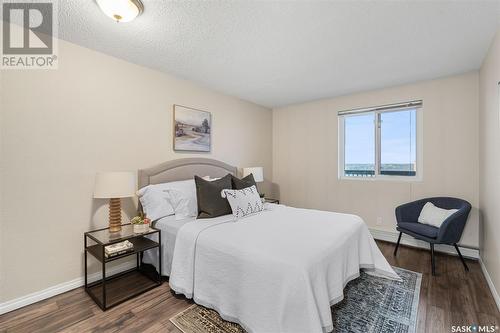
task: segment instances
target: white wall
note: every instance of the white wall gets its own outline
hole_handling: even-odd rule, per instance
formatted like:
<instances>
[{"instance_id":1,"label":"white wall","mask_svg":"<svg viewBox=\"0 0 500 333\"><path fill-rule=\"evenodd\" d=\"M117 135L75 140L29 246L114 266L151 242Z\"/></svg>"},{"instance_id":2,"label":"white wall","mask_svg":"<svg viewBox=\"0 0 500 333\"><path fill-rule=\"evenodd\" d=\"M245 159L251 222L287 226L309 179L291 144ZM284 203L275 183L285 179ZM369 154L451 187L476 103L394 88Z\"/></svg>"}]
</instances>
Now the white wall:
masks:
<instances>
[{"instance_id":1,"label":"white wall","mask_svg":"<svg viewBox=\"0 0 500 333\"><path fill-rule=\"evenodd\" d=\"M480 205L482 216L482 227L481 256L485 266L497 291L500 291L500 177L499 173L500 167L500 120L499 116L500 110L499 94L500 68L500 32L498 32L480 69L479 89L480 95L479 131L480 163L479 175L480 179Z\"/></svg>"},{"instance_id":2,"label":"white wall","mask_svg":"<svg viewBox=\"0 0 500 333\"><path fill-rule=\"evenodd\" d=\"M359 214L371 228L395 232L394 208L400 204L424 197L445 195L459 197L471 202L473 209L461 241L463 245L478 247L478 237L478 72L473 72L453 77L401 86L280 108L273 110L273 181L280 184L282 202L288 205ZM343 180L338 180L338 122L337 111L354 108L374 106L418 99L423 99L423 129L424 133L423 162L423 182ZM377 217L382 217L382 225L376 225Z\"/></svg>"},{"instance_id":3,"label":"white wall","mask_svg":"<svg viewBox=\"0 0 500 333\"><path fill-rule=\"evenodd\" d=\"M172 152L172 105L176 103L213 112L213 153L195 155L216 158L238 167L262 165L268 179L272 168L272 112L268 109L200 87L191 83L93 51L66 42L59 41L59 70L14 70L2 72L1 85L1 168L2 222L3 233L0 239L0 252L3 262L1 269L0 302L5 301L83 276L83 231L107 225L107 201L92 199L94 176L97 171L136 170L168 160L192 156ZM129 215L134 214L134 201L125 199L125 212Z\"/></svg>"}]
</instances>

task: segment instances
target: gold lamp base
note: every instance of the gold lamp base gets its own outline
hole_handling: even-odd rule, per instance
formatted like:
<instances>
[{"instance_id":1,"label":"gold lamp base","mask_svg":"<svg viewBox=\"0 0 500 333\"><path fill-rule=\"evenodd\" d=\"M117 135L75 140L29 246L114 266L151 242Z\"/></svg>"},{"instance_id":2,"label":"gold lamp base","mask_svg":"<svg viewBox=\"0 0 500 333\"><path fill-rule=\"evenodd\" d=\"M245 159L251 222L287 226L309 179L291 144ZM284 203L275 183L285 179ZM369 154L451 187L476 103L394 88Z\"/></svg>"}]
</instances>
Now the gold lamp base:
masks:
<instances>
[{"instance_id":1,"label":"gold lamp base","mask_svg":"<svg viewBox=\"0 0 500 333\"><path fill-rule=\"evenodd\" d=\"M117 232L121 231L121 202L120 198L112 198L110 199L109 210L109 231L112 232Z\"/></svg>"}]
</instances>

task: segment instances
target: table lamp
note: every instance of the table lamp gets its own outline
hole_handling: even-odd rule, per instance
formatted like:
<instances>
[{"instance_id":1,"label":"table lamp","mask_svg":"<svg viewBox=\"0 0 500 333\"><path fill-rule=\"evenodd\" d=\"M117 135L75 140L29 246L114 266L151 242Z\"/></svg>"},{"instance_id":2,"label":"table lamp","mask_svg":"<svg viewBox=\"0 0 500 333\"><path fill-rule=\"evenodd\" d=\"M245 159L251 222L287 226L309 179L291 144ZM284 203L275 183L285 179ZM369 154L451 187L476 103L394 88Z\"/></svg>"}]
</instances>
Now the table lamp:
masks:
<instances>
[{"instance_id":1,"label":"table lamp","mask_svg":"<svg viewBox=\"0 0 500 333\"><path fill-rule=\"evenodd\" d=\"M97 173L95 181L94 198L103 198L110 199L109 208L109 232L117 232L121 231L121 198L132 197L135 195L136 187L136 177L134 172L104 172L102 173Z\"/></svg>"},{"instance_id":2,"label":"table lamp","mask_svg":"<svg viewBox=\"0 0 500 333\"><path fill-rule=\"evenodd\" d=\"M263 172L263 167L246 167L248 168L243 168L243 177L245 177L251 174L252 174L254 179L256 183L262 182L264 181ZM261 193L260 196L263 197L264 197L264 193Z\"/></svg>"}]
</instances>

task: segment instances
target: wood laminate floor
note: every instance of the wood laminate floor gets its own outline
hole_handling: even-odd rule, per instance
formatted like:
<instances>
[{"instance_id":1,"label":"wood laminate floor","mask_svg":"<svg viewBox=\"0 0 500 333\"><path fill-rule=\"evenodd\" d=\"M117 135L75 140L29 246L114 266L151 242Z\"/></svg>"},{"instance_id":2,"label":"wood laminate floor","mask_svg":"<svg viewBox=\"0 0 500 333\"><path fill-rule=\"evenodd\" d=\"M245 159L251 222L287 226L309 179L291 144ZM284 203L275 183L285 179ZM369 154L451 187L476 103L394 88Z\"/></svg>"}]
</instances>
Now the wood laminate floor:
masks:
<instances>
[{"instance_id":1,"label":"wood laminate floor","mask_svg":"<svg viewBox=\"0 0 500 333\"><path fill-rule=\"evenodd\" d=\"M169 289L168 282L163 285L105 312L101 311L81 288L74 290L0 316L0 332L135 332L181 332L169 322L169 318L186 308L192 303L184 298L173 296ZM377 242L382 252L391 265L423 273L418 318L418 332L451 332L451 325L469 325L474 324L500 326L500 315L477 261L467 260L471 272L465 273L459 258L439 253L437 255L437 276L432 277L430 273L430 256L428 251L409 247L401 246L397 258L392 255L394 244Z\"/></svg>"}]
</instances>

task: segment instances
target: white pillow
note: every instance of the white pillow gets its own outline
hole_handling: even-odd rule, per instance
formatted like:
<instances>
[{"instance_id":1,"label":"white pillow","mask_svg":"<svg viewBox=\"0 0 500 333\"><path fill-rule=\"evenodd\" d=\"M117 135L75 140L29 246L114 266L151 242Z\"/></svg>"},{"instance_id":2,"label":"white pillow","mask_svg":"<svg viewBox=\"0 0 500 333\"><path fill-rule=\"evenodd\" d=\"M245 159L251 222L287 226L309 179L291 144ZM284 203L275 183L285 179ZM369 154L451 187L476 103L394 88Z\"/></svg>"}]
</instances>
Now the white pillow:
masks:
<instances>
[{"instance_id":1,"label":"white pillow","mask_svg":"<svg viewBox=\"0 0 500 333\"><path fill-rule=\"evenodd\" d=\"M198 211L196 198L192 198L190 195L186 195L186 193L182 191L174 189L170 189L172 190L168 190L171 202L174 208L176 220L180 220L189 217L196 217Z\"/></svg>"},{"instance_id":2,"label":"white pillow","mask_svg":"<svg viewBox=\"0 0 500 333\"><path fill-rule=\"evenodd\" d=\"M150 185L140 189L137 193L143 209L145 215L153 221L174 214L174 210L171 204L167 193L164 192L154 185Z\"/></svg>"},{"instance_id":3,"label":"white pillow","mask_svg":"<svg viewBox=\"0 0 500 333\"><path fill-rule=\"evenodd\" d=\"M210 177L212 176L206 176L202 177L202 179L208 181L213 181L218 180L222 177L212 178Z\"/></svg>"},{"instance_id":4,"label":"white pillow","mask_svg":"<svg viewBox=\"0 0 500 333\"><path fill-rule=\"evenodd\" d=\"M255 185L251 185L253 186L238 190L225 189L221 191L221 196L227 199L231 207L232 211L234 217L238 219L252 214L260 212L264 210L264 206L261 199L259 194Z\"/></svg>"},{"instance_id":5,"label":"white pillow","mask_svg":"<svg viewBox=\"0 0 500 333\"><path fill-rule=\"evenodd\" d=\"M176 220L183 219L187 217L196 217L198 212L196 194L196 189L194 179L188 180L171 182L162 184L162 190L167 193L176 216Z\"/></svg>"},{"instance_id":6,"label":"white pillow","mask_svg":"<svg viewBox=\"0 0 500 333\"><path fill-rule=\"evenodd\" d=\"M452 209L448 210L437 207L433 204L431 202L427 202L424 206L419 216L418 221L420 223L430 225L435 227L440 228L442 224L447 218L459 210L457 209Z\"/></svg>"}]
</instances>

